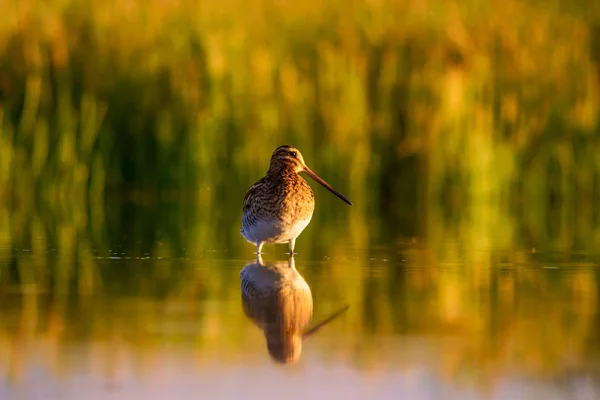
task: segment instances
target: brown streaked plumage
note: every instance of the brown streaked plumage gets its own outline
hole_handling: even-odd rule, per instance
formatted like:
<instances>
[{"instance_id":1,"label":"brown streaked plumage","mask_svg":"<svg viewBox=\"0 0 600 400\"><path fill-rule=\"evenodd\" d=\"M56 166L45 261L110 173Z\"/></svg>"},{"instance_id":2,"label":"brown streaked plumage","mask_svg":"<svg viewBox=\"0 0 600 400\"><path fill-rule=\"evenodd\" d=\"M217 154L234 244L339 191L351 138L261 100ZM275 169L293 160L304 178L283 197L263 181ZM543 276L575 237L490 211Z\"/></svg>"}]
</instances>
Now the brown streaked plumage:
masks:
<instances>
[{"instance_id":1,"label":"brown streaked plumage","mask_svg":"<svg viewBox=\"0 0 600 400\"><path fill-rule=\"evenodd\" d=\"M266 175L249 188L244 199L241 233L248 242L256 245L258 254L260 254L263 244L289 243L289 252L293 254L295 241L311 220L314 209L314 194L310 186L298 173L304 172L348 204L353 204L307 167L300 152L293 147L285 145L277 148L272 154L269 169Z\"/></svg>"}]
</instances>

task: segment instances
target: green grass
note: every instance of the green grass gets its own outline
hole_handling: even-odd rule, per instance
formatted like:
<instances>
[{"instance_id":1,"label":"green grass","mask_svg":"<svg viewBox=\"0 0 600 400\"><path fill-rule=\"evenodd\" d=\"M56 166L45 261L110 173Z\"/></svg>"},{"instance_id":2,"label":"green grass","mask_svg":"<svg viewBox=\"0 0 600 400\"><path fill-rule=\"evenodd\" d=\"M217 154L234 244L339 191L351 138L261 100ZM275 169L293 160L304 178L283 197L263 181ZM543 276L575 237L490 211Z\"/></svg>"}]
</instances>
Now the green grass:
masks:
<instances>
[{"instance_id":1,"label":"green grass","mask_svg":"<svg viewBox=\"0 0 600 400\"><path fill-rule=\"evenodd\" d=\"M115 1L94 5L73 1L49 2L33 1L6 8L0 33L0 102L2 153L0 181L4 197L35 195L80 197L89 190L100 199L104 191L128 188L197 188L207 184L221 187L227 180L243 185L263 171L270 151L281 142L295 143L318 168L333 177L360 200L367 189L376 197L389 184L393 193L403 197L409 189L396 179L404 166L409 169L404 178L417 175L420 197L438 196L447 186L459 183L468 197L504 198L515 191L528 197L598 195L598 106L597 7L583 3L560 8L560 3L528 4L515 1L490 3L404 2L364 2L294 5L265 1L248 4L241 2L131 2L126 8Z\"/></svg>"},{"instance_id":2,"label":"green grass","mask_svg":"<svg viewBox=\"0 0 600 400\"><path fill-rule=\"evenodd\" d=\"M130 2L125 7L118 2L32 1L7 5L0 19L0 201L16 223L9 230L7 242L16 243L34 235L25 229L35 220L60 248L68 235L91 238L94 246L106 246L111 231L124 224L124 214L112 212L121 197L139 204L181 202L203 208L195 234L207 247L238 242L238 214L244 191L266 170L271 150L284 142L298 146L312 167L355 202L349 232L366 246L374 240L365 216L383 215L395 225L414 220L413 214L446 218L447 213L483 218L477 231L468 223L462 235L509 243L511 237L549 240L547 217L562 218L562 226L581 222L576 212L587 209L580 233L556 239L561 246L593 246L599 243L596 206L600 191L600 137L598 133L600 13L597 6L583 2L570 3L478 2L337 2L296 4L276 2ZM322 220L314 220L319 232L336 236L333 222L347 214L338 204L317 192ZM527 232L497 215L512 215L514 210L526 220ZM435 219L410 233L424 232L438 237ZM136 229L155 229L151 224Z\"/></svg>"}]
</instances>

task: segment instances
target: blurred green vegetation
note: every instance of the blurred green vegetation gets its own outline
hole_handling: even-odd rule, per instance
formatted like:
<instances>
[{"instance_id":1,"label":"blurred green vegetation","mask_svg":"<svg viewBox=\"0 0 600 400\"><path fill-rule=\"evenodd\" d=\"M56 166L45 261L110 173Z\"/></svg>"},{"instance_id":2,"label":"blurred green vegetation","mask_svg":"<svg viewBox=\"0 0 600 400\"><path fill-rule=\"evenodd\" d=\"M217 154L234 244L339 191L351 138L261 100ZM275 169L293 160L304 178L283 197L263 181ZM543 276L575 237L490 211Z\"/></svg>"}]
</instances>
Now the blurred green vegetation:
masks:
<instances>
[{"instance_id":1,"label":"blurred green vegetation","mask_svg":"<svg viewBox=\"0 0 600 400\"><path fill-rule=\"evenodd\" d=\"M145 226L129 226L127 219L131 212L120 209L122 199L138 204L178 203L201 206L195 240L209 248L239 241L234 211L239 209L245 190L265 172L271 151L284 142L300 147L310 165L353 201L351 234L365 247L371 243L365 215L375 213L397 226L411 226L410 236L430 230L437 220L467 213L473 221L484 207L490 215L464 233L476 240L511 237L512 229L499 215L522 217L527 231L518 234L534 244L557 234L547 229L558 219L562 236L553 242L569 247L600 245L597 203L600 196L599 88L600 58L600 6L596 2L444 1L361 1L296 4L288 2L132 1L128 3L27 0L3 5L0 30L0 201L15 218L8 243L35 235L26 228L33 224L67 253L79 248L78 239L91 238L88 246L121 239L111 233L123 230L147 230L158 223L150 212ZM340 229L330 222L347 217L349 211L317 191L320 212L327 224L313 221L323 235L336 235ZM169 221L170 229L176 233L178 221ZM425 225L415 227L415 213ZM313 234L315 247L321 239Z\"/></svg>"},{"instance_id":2,"label":"blurred green vegetation","mask_svg":"<svg viewBox=\"0 0 600 400\"><path fill-rule=\"evenodd\" d=\"M73 336L108 338L133 335L141 347L154 342L144 329L160 322L161 312L143 313L132 323L130 313L112 315L112 303L130 293L136 309L145 310L145 298L184 301L219 299L239 311L239 272L254 250L238 235L244 191L265 172L272 149L286 142L299 147L311 167L353 201L353 208L340 207L339 201L316 187L317 207L313 221L298 241L298 253L307 260L328 260L302 271L314 291L316 320L320 304L351 302L344 350L361 365L379 366L385 355L375 338L388 332L459 333L465 340L444 355L450 372L473 360L485 361L492 371L509 369L512 361L502 349L516 342L527 371L550 374L597 363L597 250L600 245L600 132L600 4L587 1L330 1L325 3L270 1L128 1L27 0L2 3L0 17L0 305L9 317L0 321L0 348L16 348L24 339L41 337L56 347ZM200 309L198 342L231 341L227 349L241 351L245 320ZM1 352L0 364L17 368L20 351ZM541 267L568 266L573 273L551 274ZM562 363L563 345L568 343L572 358ZM284 253L279 247L266 250L272 254ZM130 322L140 329L132 335Z\"/></svg>"},{"instance_id":3,"label":"blurred green vegetation","mask_svg":"<svg viewBox=\"0 0 600 400\"><path fill-rule=\"evenodd\" d=\"M514 196L538 203L550 197L579 203L599 194L598 128L600 45L600 7L596 2L446 1L362 1L297 4L288 2L132 1L128 3L28 0L4 5L0 25L0 101L2 162L0 169L2 197L20 201L38 194L46 202L79 202L132 188L174 190L172 195L197 197L198 188L209 186L214 190L199 197L204 201L229 195L233 186L245 187L265 169L270 151L283 142L301 147L317 170L326 171L358 202L391 207L399 197L414 196L425 199L456 195L505 201Z\"/></svg>"}]
</instances>

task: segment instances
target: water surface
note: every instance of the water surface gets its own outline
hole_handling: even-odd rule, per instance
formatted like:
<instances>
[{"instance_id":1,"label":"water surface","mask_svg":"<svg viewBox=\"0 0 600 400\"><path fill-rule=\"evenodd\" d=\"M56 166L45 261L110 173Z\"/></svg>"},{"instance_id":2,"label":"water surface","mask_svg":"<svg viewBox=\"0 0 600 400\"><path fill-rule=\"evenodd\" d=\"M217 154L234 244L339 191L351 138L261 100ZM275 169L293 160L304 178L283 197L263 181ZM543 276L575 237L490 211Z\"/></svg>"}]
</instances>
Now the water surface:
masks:
<instances>
[{"instance_id":1,"label":"water surface","mask_svg":"<svg viewBox=\"0 0 600 400\"><path fill-rule=\"evenodd\" d=\"M549 240L523 239L521 223L484 224L482 220L413 217L401 225L374 214L325 220L318 207L314 221L298 240L294 265L297 271L285 301L244 304L240 272L247 266L257 267L253 247L245 243L237 231L237 214L225 218L226 224L214 227L214 238L200 216L204 211L188 206L123 204L118 224L107 223L101 231L65 232L65 227L53 230L18 225L16 214L6 213L9 229L5 229L0 254L0 399L81 399L107 399L270 398L283 395L287 398L410 399L593 399L599 395L598 253L574 240L569 248L549 233ZM299 337L293 340L272 332L287 341L287 357L278 357L268 348L264 323L276 323L278 318ZM264 267L290 268L286 245L265 246ZM347 306L347 310L305 338L301 335ZM270 284L287 280L278 275ZM486 213L488 220L497 218L494 213Z\"/></svg>"}]
</instances>

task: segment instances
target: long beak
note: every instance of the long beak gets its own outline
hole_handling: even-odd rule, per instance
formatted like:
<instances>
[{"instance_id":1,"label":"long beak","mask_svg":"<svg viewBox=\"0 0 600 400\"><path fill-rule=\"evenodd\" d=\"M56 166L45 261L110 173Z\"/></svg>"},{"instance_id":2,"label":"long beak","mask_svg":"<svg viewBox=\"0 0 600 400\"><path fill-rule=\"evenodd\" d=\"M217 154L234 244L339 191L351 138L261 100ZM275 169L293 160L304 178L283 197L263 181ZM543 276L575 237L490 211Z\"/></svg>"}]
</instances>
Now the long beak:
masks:
<instances>
[{"instance_id":1,"label":"long beak","mask_svg":"<svg viewBox=\"0 0 600 400\"><path fill-rule=\"evenodd\" d=\"M321 178L309 168L306 166L304 166L304 172L305 172L314 180L320 184L338 197L342 200L349 205L353 205L352 204L347 198L337 191L330 185Z\"/></svg>"}]
</instances>

